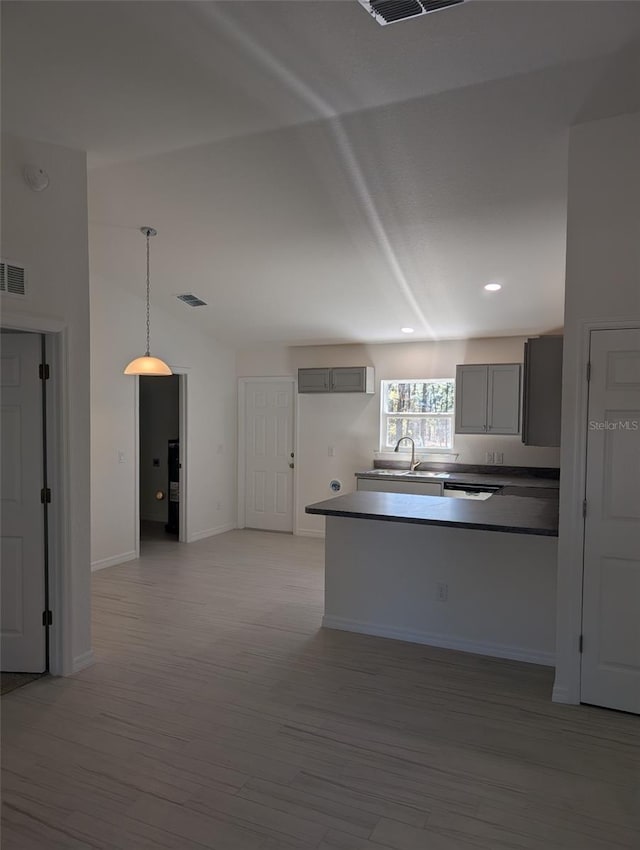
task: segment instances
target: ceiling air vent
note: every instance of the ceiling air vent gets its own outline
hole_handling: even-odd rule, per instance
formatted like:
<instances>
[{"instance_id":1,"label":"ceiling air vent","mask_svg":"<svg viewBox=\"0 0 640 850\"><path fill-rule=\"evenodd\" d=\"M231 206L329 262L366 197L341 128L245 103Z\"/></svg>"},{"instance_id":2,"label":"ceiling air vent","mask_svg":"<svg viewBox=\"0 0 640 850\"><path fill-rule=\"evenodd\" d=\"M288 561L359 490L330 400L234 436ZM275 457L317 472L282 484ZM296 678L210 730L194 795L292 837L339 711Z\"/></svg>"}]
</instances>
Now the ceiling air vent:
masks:
<instances>
[{"instance_id":1,"label":"ceiling air vent","mask_svg":"<svg viewBox=\"0 0 640 850\"><path fill-rule=\"evenodd\" d=\"M468 0L357 0L361 5L383 26L399 21L417 17L437 11L450 6L461 4Z\"/></svg>"},{"instance_id":2,"label":"ceiling air vent","mask_svg":"<svg viewBox=\"0 0 640 850\"><path fill-rule=\"evenodd\" d=\"M193 307L206 306L206 302L201 299L193 294L181 294L176 297L180 300L189 306Z\"/></svg>"},{"instance_id":3,"label":"ceiling air vent","mask_svg":"<svg viewBox=\"0 0 640 850\"><path fill-rule=\"evenodd\" d=\"M26 276L24 268L15 264L0 259L0 292L7 294L24 297L26 294Z\"/></svg>"}]
</instances>

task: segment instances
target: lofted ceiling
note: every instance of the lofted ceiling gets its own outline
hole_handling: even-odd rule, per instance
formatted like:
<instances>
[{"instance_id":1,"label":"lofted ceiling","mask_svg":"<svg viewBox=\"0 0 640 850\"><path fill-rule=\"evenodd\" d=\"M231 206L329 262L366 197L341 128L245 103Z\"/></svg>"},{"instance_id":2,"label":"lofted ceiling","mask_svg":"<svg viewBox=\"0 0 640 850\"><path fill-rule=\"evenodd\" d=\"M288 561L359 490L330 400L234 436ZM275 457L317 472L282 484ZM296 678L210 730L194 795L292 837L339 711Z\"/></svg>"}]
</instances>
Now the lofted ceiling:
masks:
<instances>
[{"instance_id":1,"label":"lofted ceiling","mask_svg":"<svg viewBox=\"0 0 640 850\"><path fill-rule=\"evenodd\" d=\"M160 232L153 244L153 300L174 314L237 346L398 340L401 326L415 327L414 340L538 333L562 326L569 125L640 107L640 2L472 2L411 21L380 28L355 0L224 2L51 2L3 2L3 128L18 135L87 150L90 164L90 239L92 274L98 284L143 293L144 244L137 227L151 224ZM190 309L174 297L192 291L209 305ZM486 282L501 282L502 292L490 296L482 289Z\"/></svg>"}]
</instances>

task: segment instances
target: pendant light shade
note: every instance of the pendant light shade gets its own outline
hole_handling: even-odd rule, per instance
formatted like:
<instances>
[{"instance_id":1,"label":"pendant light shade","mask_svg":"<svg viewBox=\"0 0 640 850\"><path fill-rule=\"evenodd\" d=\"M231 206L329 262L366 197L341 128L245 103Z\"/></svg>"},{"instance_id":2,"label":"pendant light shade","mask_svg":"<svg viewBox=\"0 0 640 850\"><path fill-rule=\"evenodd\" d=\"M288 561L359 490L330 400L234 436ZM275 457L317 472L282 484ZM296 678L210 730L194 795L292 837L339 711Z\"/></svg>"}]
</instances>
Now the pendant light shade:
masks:
<instances>
[{"instance_id":1,"label":"pendant light shade","mask_svg":"<svg viewBox=\"0 0 640 850\"><path fill-rule=\"evenodd\" d=\"M168 376L172 375L172 371L168 365L161 359L148 355L137 358L131 361L124 370L124 375Z\"/></svg>"},{"instance_id":2,"label":"pendant light shade","mask_svg":"<svg viewBox=\"0 0 640 850\"><path fill-rule=\"evenodd\" d=\"M146 351L144 356L136 358L129 363L124 370L124 375L157 376L169 376L173 374L171 368L161 359L151 356L150 349L150 238L158 234L154 228L144 227L140 230L146 238Z\"/></svg>"}]
</instances>

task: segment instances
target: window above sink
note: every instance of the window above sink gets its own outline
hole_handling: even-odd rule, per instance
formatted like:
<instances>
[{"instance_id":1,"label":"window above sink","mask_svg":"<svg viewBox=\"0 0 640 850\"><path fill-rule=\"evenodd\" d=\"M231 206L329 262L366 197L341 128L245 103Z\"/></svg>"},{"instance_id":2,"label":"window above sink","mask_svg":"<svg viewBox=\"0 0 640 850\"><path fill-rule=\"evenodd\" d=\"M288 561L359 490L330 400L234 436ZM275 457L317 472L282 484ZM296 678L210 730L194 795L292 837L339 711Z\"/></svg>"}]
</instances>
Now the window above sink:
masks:
<instances>
[{"instance_id":1,"label":"window above sink","mask_svg":"<svg viewBox=\"0 0 640 850\"><path fill-rule=\"evenodd\" d=\"M407 379L387 380L381 381L380 447L382 451L392 450L401 437L410 437L415 441L416 452L440 452L450 450L453 446L455 405L455 379Z\"/></svg>"}]
</instances>

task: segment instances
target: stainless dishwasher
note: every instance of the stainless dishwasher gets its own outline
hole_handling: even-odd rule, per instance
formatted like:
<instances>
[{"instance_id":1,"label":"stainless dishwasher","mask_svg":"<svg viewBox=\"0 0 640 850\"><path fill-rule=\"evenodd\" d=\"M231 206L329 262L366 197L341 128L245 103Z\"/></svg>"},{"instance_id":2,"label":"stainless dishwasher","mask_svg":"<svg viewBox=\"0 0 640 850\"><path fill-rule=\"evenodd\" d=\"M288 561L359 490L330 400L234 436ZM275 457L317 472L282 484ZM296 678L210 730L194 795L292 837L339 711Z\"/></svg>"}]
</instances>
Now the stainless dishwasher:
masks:
<instances>
[{"instance_id":1,"label":"stainless dishwasher","mask_svg":"<svg viewBox=\"0 0 640 850\"><path fill-rule=\"evenodd\" d=\"M476 485L470 484L468 485L445 482L443 486L443 497L462 498L480 500L486 500L502 489L501 486L493 485Z\"/></svg>"}]
</instances>

